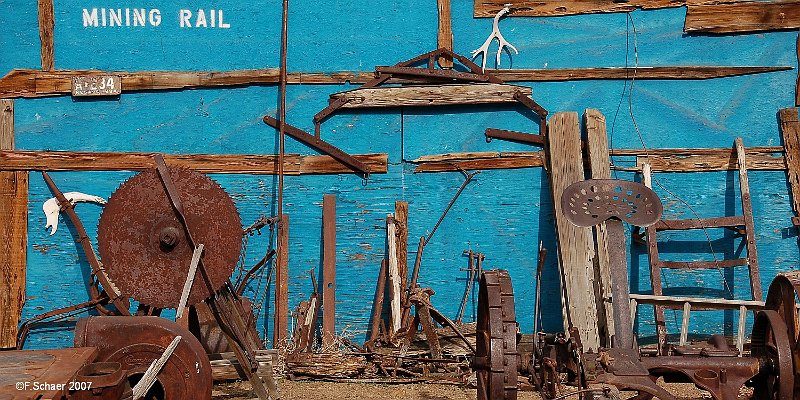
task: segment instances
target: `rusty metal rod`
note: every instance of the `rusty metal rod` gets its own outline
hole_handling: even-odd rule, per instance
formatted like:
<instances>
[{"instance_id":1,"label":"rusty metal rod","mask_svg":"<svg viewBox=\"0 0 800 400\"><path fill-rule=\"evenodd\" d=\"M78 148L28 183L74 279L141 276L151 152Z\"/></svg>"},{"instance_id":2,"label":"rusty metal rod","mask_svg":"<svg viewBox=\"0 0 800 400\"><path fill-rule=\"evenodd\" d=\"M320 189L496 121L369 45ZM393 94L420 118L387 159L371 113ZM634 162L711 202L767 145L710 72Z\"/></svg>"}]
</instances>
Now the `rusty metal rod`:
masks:
<instances>
[{"instance_id":1,"label":"rusty metal rod","mask_svg":"<svg viewBox=\"0 0 800 400\"><path fill-rule=\"evenodd\" d=\"M92 273L97 279L121 315L130 316L129 305L128 299L121 294L114 284L110 281L95 252L92 246L86 231L80 219L74 210L74 206L63 194L50 177L48 173L43 171L42 175L46 183L53 194L58 200L61 210L65 212L76 230L79 237L78 241L81 245L83 251L92 269ZM98 306L102 307L99 303Z\"/></svg>"},{"instance_id":2,"label":"rusty metal rod","mask_svg":"<svg viewBox=\"0 0 800 400\"><path fill-rule=\"evenodd\" d=\"M386 260L382 259L381 266L376 287L375 295L373 303L373 310L370 327L371 328L370 335L368 339L368 343L374 342L377 338L379 333L381 315L383 307L384 294L386 283L386 278L388 266ZM366 343L364 347L367 347Z\"/></svg>"},{"instance_id":3,"label":"rusty metal rod","mask_svg":"<svg viewBox=\"0 0 800 400\"><path fill-rule=\"evenodd\" d=\"M464 172L466 178L446 208L433 228L430 234L425 238L424 245L428 243L446 216L447 214L467 185L480 171L475 172L471 173Z\"/></svg>"},{"instance_id":4,"label":"rusty metal rod","mask_svg":"<svg viewBox=\"0 0 800 400\"><path fill-rule=\"evenodd\" d=\"M275 249L270 249L267 254L250 269L240 280L235 287L235 293L240 296L242 295L245 288L248 282L256 272L258 272L276 253Z\"/></svg>"}]
</instances>

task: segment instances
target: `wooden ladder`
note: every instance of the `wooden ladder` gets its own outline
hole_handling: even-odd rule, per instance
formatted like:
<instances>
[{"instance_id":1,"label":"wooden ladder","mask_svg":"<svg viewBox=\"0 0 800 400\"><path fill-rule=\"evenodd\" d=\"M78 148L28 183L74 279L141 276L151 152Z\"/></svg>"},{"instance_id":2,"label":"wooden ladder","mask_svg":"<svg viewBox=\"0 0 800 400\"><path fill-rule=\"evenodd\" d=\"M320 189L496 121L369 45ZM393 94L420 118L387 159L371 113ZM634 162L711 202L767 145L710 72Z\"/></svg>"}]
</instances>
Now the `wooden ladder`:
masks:
<instances>
[{"instance_id":1,"label":"wooden ladder","mask_svg":"<svg viewBox=\"0 0 800 400\"><path fill-rule=\"evenodd\" d=\"M688 342L689 313L693 310L739 310L739 317L737 333L737 347L741 356L743 350L747 310L763 309L762 292L754 233L754 226L744 146L741 137L735 140L735 151L737 156L741 201L743 215L711 218L676 220L661 220L647 229L647 241L652 289L653 295L631 294L631 309L634 314L638 304L649 304L655 307L655 318L658 343L658 355L663 354L667 345L666 340L667 334L664 313L664 308L683 309L680 337L680 345L685 346ZM728 259L716 261L668 261L660 259L658 249L657 232L665 231L707 229L708 228L727 228L737 230L744 237L747 254L745 258ZM732 268L739 266L747 266L749 270L751 300L739 300L707 298L664 296L662 282L661 270L665 268L691 270L715 268ZM652 176L649 164L644 164L642 170L644 184L652 188Z\"/></svg>"}]
</instances>

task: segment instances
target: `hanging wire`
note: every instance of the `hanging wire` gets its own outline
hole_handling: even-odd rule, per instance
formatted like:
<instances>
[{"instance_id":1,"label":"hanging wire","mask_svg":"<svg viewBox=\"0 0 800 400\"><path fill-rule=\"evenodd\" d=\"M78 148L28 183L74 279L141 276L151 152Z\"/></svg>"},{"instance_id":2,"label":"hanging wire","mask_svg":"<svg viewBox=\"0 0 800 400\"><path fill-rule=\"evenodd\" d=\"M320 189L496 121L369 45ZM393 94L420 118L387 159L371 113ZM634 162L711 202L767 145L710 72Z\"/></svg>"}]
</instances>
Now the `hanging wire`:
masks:
<instances>
[{"instance_id":1,"label":"hanging wire","mask_svg":"<svg viewBox=\"0 0 800 400\"><path fill-rule=\"evenodd\" d=\"M650 159L649 149L646 144L634 114L632 95L635 84L639 63L638 50L638 32L630 11L628 11L626 21L626 69L628 65L629 39L631 28L633 33L634 66L633 73L630 82L628 89L628 108L630 117L647 159ZM721 267L719 267L719 260L713 246L707 227L701 226L707 241L714 262L717 267L715 268L721 276L725 289L732 298L734 297L733 292L729 286ZM702 221L699 215L689 203L667 188L655 176L651 176L653 182L661 189L687 207L693 215L695 220ZM612 135L613 133L613 123L612 125ZM616 114L614 120L616 120Z\"/></svg>"}]
</instances>

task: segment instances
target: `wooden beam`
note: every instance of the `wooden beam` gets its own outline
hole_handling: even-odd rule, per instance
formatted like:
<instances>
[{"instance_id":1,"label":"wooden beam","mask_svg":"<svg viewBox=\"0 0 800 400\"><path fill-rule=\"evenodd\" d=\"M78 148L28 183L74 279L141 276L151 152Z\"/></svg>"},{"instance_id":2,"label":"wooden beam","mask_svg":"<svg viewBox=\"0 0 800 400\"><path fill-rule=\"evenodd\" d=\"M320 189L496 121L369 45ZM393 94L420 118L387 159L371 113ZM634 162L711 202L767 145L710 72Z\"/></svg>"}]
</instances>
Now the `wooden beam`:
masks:
<instances>
[{"instance_id":1,"label":"wooden beam","mask_svg":"<svg viewBox=\"0 0 800 400\"><path fill-rule=\"evenodd\" d=\"M403 305L407 304L406 294L408 283L408 203L404 201L395 201L395 217L396 227L398 267L400 278L401 293L402 297L401 301Z\"/></svg>"},{"instance_id":2,"label":"wooden beam","mask_svg":"<svg viewBox=\"0 0 800 400\"><path fill-rule=\"evenodd\" d=\"M336 296L336 195L326 193L323 197L322 224L323 238L323 263L322 286L322 298L323 316L322 333L323 345L327 348L335 344Z\"/></svg>"},{"instance_id":3,"label":"wooden beam","mask_svg":"<svg viewBox=\"0 0 800 400\"><path fill-rule=\"evenodd\" d=\"M724 171L737 170L738 166L735 155L732 157L724 153L713 155L680 155L646 156L648 155L637 156L636 168L620 167L614 169L619 170L633 170L638 171L643 163L650 162L653 171L668 172ZM786 170L786 165L783 155L777 155L761 153L757 153L751 156L749 154L746 161L748 170Z\"/></svg>"},{"instance_id":4,"label":"wooden beam","mask_svg":"<svg viewBox=\"0 0 800 400\"><path fill-rule=\"evenodd\" d=\"M573 326L578 329L584 349L598 349L600 344L596 306L597 302L594 296L593 247L592 228L578 227L570 223L565 217L561 208L561 195L570 184L584 180L584 168L582 159L574 156L581 153L581 134L578 113L555 113L548 122L547 147L551 192L553 198L555 222L557 235L560 269L562 276L562 293L566 293L564 326L565 330Z\"/></svg>"},{"instance_id":5,"label":"wooden beam","mask_svg":"<svg viewBox=\"0 0 800 400\"><path fill-rule=\"evenodd\" d=\"M391 321L390 332L392 336L400 330L401 326L402 313L401 306L400 278L397 253L396 225L393 213L389 214L386 219L387 227L387 248L388 270L388 275L390 306L390 313Z\"/></svg>"},{"instance_id":6,"label":"wooden beam","mask_svg":"<svg viewBox=\"0 0 800 400\"><path fill-rule=\"evenodd\" d=\"M778 112L779 126L782 138L786 151L787 174L791 197L792 207L794 214L792 221L793 225L800 229L800 120L798 117L798 110L795 108L782 109Z\"/></svg>"},{"instance_id":7,"label":"wooden beam","mask_svg":"<svg viewBox=\"0 0 800 400\"><path fill-rule=\"evenodd\" d=\"M266 69L223 71L140 71L136 72L87 70L64 70L42 71L30 69L14 69L0 80L0 98L29 98L70 95L74 76L120 75L122 93L140 91L193 89L200 88L253 85L273 85L279 82L279 69ZM790 70L791 66L681 66L641 67L635 68L614 67L604 68L532 69L486 70L506 82L537 82L610 79L621 80L635 78L640 80L649 79L706 79ZM374 79L374 72L342 71L329 73L311 72L289 72L287 84L362 84ZM407 83L412 81L392 78L389 83Z\"/></svg>"},{"instance_id":8,"label":"wooden beam","mask_svg":"<svg viewBox=\"0 0 800 400\"><path fill-rule=\"evenodd\" d=\"M453 35L452 28L451 5L451 0L437 0L438 10L438 48L444 48L451 51L453 50ZM439 65L443 68L453 68L453 60L449 57L441 57L439 60Z\"/></svg>"},{"instance_id":9,"label":"wooden beam","mask_svg":"<svg viewBox=\"0 0 800 400\"><path fill-rule=\"evenodd\" d=\"M608 67L586 68L544 69L523 69L487 70L486 72L497 76L505 82L541 81L545 82L583 80L628 80L634 78L638 80L701 80L736 76L783 71L794 69L789 66L674 66L640 67Z\"/></svg>"},{"instance_id":10,"label":"wooden beam","mask_svg":"<svg viewBox=\"0 0 800 400\"><path fill-rule=\"evenodd\" d=\"M53 0L38 0L38 13L39 31L41 47L41 63L43 71L50 71L54 69L54 9Z\"/></svg>"},{"instance_id":11,"label":"wooden beam","mask_svg":"<svg viewBox=\"0 0 800 400\"><path fill-rule=\"evenodd\" d=\"M28 209L28 173L23 171L0 172L0 310L4 310L0 315L0 348L11 348L16 346L16 338L22 310L25 301ZM14 149L14 105L12 100L0 100L0 149Z\"/></svg>"},{"instance_id":12,"label":"wooden beam","mask_svg":"<svg viewBox=\"0 0 800 400\"><path fill-rule=\"evenodd\" d=\"M418 164L414 172L419 173L442 172L469 170L502 169L508 169L542 167L544 164L544 154L540 151L534 152L511 152L507 153L491 152L461 153L455 153L439 155L423 156L410 162Z\"/></svg>"},{"instance_id":13,"label":"wooden beam","mask_svg":"<svg viewBox=\"0 0 800 400\"><path fill-rule=\"evenodd\" d=\"M156 153L106 152L38 151L0 151L0 171L101 171L116 170L139 171L154 168L153 157ZM203 173L260 174L272 175L277 174L277 155L231 154L165 154L164 158L169 164L193 169ZM285 174L290 175L350 173L351 169L328 156L307 156L288 153L285 157ZM385 173L387 169L388 156L384 154L365 154L353 156L369 165L372 173Z\"/></svg>"},{"instance_id":14,"label":"wooden beam","mask_svg":"<svg viewBox=\"0 0 800 400\"><path fill-rule=\"evenodd\" d=\"M558 16L582 14L607 13L629 12L638 9L652 9L678 7L688 4L708 2L712 0L631 0L627 1L609 0L520 0L513 3L511 16ZM474 0L474 17L493 17L508 2L505 0Z\"/></svg>"},{"instance_id":15,"label":"wooden beam","mask_svg":"<svg viewBox=\"0 0 800 400\"><path fill-rule=\"evenodd\" d=\"M614 149L609 152L615 158L634 157L635 161L630 165L621 163L613 165L611 169L625 171L640 171L640 165L648 160L653 163L653 170L661 172L704 172L738 170L736 155L732 148L688 148L686 149ZM544 157L542 152L470 152L422 156L409 162L417 164L414 173L458 171L462 170L532 168L543 166ZM768 170L781 171L787 169L782 147L778 146L746 147L748 170Z\"/></svg>"},{"instance_id":16,"label":"wooden beam","mask_svg":"<svg viewBox=\"0 0 800 400\"><path fill-rule=\"evenodd\" d=\"M288 258L289 216L285 214L282 215L278 224L277 235L277 254L275 276L274 320L273 323L273 348L279 349L286 345L288 332Z\"/></svg>"},{"instance_id":17,"label":"wooden beam","mask_svg":"<svg viewBox=\"0 0 800 400\"><path fill-rule=\"evenodd\" d=\"M346 109L384 107L417 106L430 106L480 104L518 103L514 96L518 92L530 97L533 90L529 87L503 84L481 83L473 84L458 84L427 86L381 87L357 89L330 95L331 102L343 99L348 100L341 108Z\"/></svg>"},{"instance_id":18,"label":"wooden beam","mask_svg":"<svg viewBox=\"0 0 800 400\"><path fill-rule=\"evenodd\" d=\"M795 106L800 106L800 72L799 70L797 75L796 82L796 86L795 90L796 100ZM796 42L796 56L798 63L799 66L800 64L800 34L799 32Z\"/></svg>"},{"instance_id":19,"label":"wooden beam","mask_svg":"<svg viewBox=\"0 0 800 400\"><path fill-rule=\"evenodd\" d=\"M689 32L732 33L755 32L800 28L800 1L794 0L783 0L781 1L762 1L698 4L693 4L688 6L685 20L684 31Z\"/></svg>"},{"instance_id":20,"label":"wooden beam","mask_svg":"<svg viewBox=\"0 0 800 400\"><path fill-rule=\"evenodd\" d=\"M595 266L594 271L595 277L595 298L599 301L596 305L598 312L598 318L600 338L604 346L611 347L611 338L615 333L614 315L612 302L605 299L612 299L612 285L609 249L609 233L605 222L593 227L595 235L595 256L593 260ZM586 132L587 153L589 166L589 173L587 178L596 179L611 179L610 158L605 116L599 111L594 109L586 109L583 116L583 122Z\"/></svg>"}]
</instances>

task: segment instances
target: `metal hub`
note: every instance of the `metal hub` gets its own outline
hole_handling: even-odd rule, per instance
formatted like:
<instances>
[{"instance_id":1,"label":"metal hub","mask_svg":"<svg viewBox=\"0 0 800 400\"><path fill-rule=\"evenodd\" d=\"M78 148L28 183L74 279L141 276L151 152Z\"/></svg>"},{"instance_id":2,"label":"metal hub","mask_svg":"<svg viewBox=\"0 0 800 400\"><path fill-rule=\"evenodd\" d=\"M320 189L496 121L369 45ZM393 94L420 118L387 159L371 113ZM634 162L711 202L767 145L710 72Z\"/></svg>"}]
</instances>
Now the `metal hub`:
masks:
<instances>
[{"instance_id":1,"label":"metal hub","mask_svg":"<svg viewBox=\"0 0 800 400\"><path fill-rule=\"evenodd\" d=\"M518 355L516 346L517 332L513 292L510 275L504 270L494 270L483 273L480 280L476 340L475 365L477 380L477 400L517 400L517 375Z\"/></svg>"},{"instance_id":2,"label":"metal hub","mask_svg":"<svg viewBox=\"0 0 800 400\"><path fill-rule=\"evenodd\" d=\"M144 304L161 308L174 308L178 306L183 285L186 280L193 250L186 236L186 229L177 216L166 194L163 184L155 170L149 170L136 175L125 182L113 193L101 216L98 228L98 248L107 273L123 293ZM218 184L205 175L187 169L169 168L169 173L182 203L187 223L197 244L205 244L203 260L206 274L198 272L188 299L188 305L193 305L209 297L228 280L240 256L242 231L241 221L234 202Z\"/></svg>"}]
</instances>

